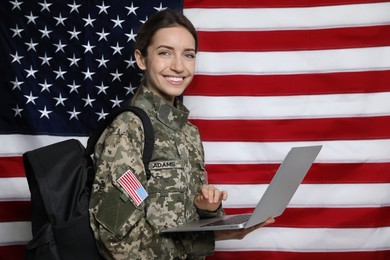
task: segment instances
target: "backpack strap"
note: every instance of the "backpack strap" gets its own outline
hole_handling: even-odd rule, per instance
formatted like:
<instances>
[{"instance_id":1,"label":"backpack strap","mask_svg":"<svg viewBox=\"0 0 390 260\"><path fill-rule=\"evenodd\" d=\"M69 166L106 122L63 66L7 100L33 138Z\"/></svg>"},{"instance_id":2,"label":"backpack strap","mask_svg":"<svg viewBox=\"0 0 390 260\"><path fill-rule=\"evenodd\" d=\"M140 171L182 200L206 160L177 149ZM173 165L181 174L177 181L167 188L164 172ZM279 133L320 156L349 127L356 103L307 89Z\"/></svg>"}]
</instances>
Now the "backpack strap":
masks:
<instances>
[{"instance_id":1,"label":"backpack strap","mask_svg":"<svg viewBox=\"0 0 390 260\"><path fill-rule=\"evenodd\" d=\"M153 150L154 142L154 133L152 125L149 117L146 112L142 109L138 107L132 106L125 106L111 112L105 120L100 124L98 126L96 130L88 139L86 150L86 155L92 155L94 151L94 148L97 142L101 135L104 131L113 121L116 117L124 112L131 112L138 116L141 120L143 125L145 139L144 142L144 149L143 153L142 158L146 172L146 176L148 181L150 179L151 175L149 168L149 163L151 159Z\"/></svg>"}]
</instances>

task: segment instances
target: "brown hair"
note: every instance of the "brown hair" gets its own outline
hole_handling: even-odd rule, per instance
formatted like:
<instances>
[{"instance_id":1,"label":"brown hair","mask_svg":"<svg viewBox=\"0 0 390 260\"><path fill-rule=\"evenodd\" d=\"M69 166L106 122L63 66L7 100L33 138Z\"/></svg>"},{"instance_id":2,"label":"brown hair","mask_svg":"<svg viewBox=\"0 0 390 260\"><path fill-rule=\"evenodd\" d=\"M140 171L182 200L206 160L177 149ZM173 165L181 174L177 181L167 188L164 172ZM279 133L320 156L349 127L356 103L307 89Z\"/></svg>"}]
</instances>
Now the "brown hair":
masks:
<instances>
[{"instance_id":1,"label":"brown hair","mask_svg":"<svg viewBox=\"0 0 390 260\"><path fill-rule=\"evenodd\" d=\"M147 49L152 43L153 38L157 31L161 29L166 28L177 26L181 26L185 28L193 37L195 41L195 53L198 49L198 39L196 29L186 16L180 13L170 9L165 9L154 14L142 25L137 34L135 46L135 49L140 51L143 57L147 57ZM142 89L145 84L145 78L143 77L139 86L132 100L134 101L139 94L140 94Z\"/></svg>"},{"instance_id":2,"label":"brown hair","mask_svg":"<svg viewBox=\"0 0 390 260\"><path fill-rule=\"evenodd\" d=\"M197 52L198 46L198 39L197 35L196 30L191 22L182 14L177 12L170 9L165 9L165 10L158 12L153 15L144 23L140 29L137 34L135 48L141 52L142 56L147 57L147 49L150 45L156 32L160 29L165 28L173 27L178 25L183 27L189 31L194 38L195 42L195 52Z\"/></svg>"}]
</instances>

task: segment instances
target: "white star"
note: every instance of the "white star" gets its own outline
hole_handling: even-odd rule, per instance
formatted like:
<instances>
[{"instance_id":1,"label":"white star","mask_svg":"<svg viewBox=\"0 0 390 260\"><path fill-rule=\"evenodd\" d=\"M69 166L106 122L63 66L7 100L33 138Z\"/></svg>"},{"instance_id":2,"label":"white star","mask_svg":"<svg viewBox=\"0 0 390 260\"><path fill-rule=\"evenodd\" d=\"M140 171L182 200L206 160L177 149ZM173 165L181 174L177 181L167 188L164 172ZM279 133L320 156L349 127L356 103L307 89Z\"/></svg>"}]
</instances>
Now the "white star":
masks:
<instances>
[{"instance_id":1,"label":"white star","mask_svg":"<svg viewBox=\"0 0 390 260\"><path fill-rule=\"evenodd\" d=\"M110 100L113 104L112 108L116 107L116 106L120 107L120 103L124 100L118 100L118 97L117 94L115 100Z\"/></svg>"},{"instance_id":2,"label":"white star","mask_svg":"<svg viewBox=\"0 0 390 260\"><path fill-rule=\"evenodd\" d=\"M110 34L111 33L105 33L104 28L103 28L101 33L97 32L96 32L100 37L98 41L103 40L101 39L105 39L107 42L107 40L106 36Z\"/></svg>"},{"instance_id":3,"label":"white star","mask_svg":"<svg viewBox=\"0 0 390 260\"><path fill-rule=\"evenodd\" d=\"M96 72L90 72L89 68L88 67L86 72L83 71L81 72L85 75L84 80L86 80L88 78L92 80L92 75L96 74L94 73Z\"/></svg>"},{"instance_id":4,"label":"white star","mask_svg":"<svg viewBox=\"0 0 390 260\"><path fill-rule=\"evenodd\" d=\"M20 33L25 29L20 29L18 28L18 24L16 24L16 28L15 29L11 28L9 29L15 33L13 34L12 38L16 36L18 36L22 38L21 34Z\"/></svg>"},{"instance_id":5,"label":"white star","mask_svg":"<svg viewBox=\"0 0 390 260\"><path fill-rule=\"evenodd\" d=\"M104 55L102 55L101 59L97 59L95 60L99 62L98 68L101 66L103 66L107 68L106 64L109 60L108 59L104 59Z\"/></svg>"},{"instance_id":6,"label":"white star","mask_svg":"<svg viewBox=\"0 0 390 260\"><path fill-rule=\"evenodd\" d=\"M21 64L20 60L25 57L23 56L19 56L17 50L15 54L16 55L9 54L11 55L13 59L11 63L14 63L15 61L19 63L20 64Z\"/></svg>"},{"instance_id":7,"label":"white star","mask_svg":"<svg viewBox=\"0 0 390 260\"><path fill-rule=\"evenodd\" d=\"M74 106L73 111L67 111L67 113L69 113L71 115L69 119L70 121L72 118L76 118L78 121L78 114L82 113L81 112L77 112L75 109L75 108Z\"/></svg>"},{"instance_id":8,"label":"white star","mask_svg":"<svg viewBox=\"0 0 390 260\"><path fill-rule=\"evenodd\" d=\"M50 66L50 65L49 61L53 58L51 57L47 57L47 54L46 51L44 57L38 57L42 60L42 64L40 65L47 64Z\"/></svg>"},{"instance_id":9,"label":"white star","mask_svg":"<svg viewBox=\"0 0 390 260\"><path fill-rule=\"evenodd\" d=\"M121 81L120 78L121 75L122 77L123 73L119 73L117 68L115 73L110 73L113 77L113 81L117 80L120 81Z\"/></svg>"},{"instance_id":10,"label":"white star","mask_svg":"<svg viewBox=\"0 0 390 260\"><path fill-rule=\"evenodd\" d=\"M114 49L113 55L117 53L119 53L121 56L121 49L125 48L124 47L120 47L118 41L116 45L117 46L109 46L113 49Z\"/></svg>"},{"instance_id":11,"label":"white star","mask_svg":"<svg viewBox=\"0 0 390 260\"><path fill-rule=\"evenodd\" d=\"M35 78L35 73L39 71L37 70L33 70L32 65L30 65L30 69L29 70L25 69L25 70L27 73L26 79L27 78L31 76L34 78Z\"/></svg>"},{"instance_id":12,"label":"white star","mask_svg":"<svg viewBox=\"0 0 390 260\"><path fill-rule=\"evenodd\" d=\"M38 97L34 97L32 94L31 90L30 93L29 97L28 95L24 95L27 99L26 105L27 104L31 102L34 104L35 104L35 99L39 98Z\"/></svg>"},{"instance_id":13,"label":"white star","mask_svg":"<svg viewBox=\"0 0 390 260\"><path fill-rule=\"evenodd\" d=\"M95 99L91 99L88 93L87 98L83 98L83 99L85 102L85 103L84 107L88 106L88 105L92 107L93 107L92 102L96 100Z\"/></svg>"},{"instance_id":14,"label":"white star","mask_svg":"<svg viewBox=\"0 0 390 260\"><path fill-rule=\"evenodd\" d=\"M52 44L57 47L56 51L54 52L57 53L59 51L61 51L65 53L64 48L65 46L66 48L67 44L62 44L61 39L60 39L58 43L59 44Z\"/></svg>"},{"instance_id":15,"label":"white star","mask_svg":"<svg viewBox=\"0 0 390 260\"><path fill-rule=\"evenodd\" d=\"M136 10L140 7L134 7L133 2L132 2L130 7L126 7L128 6L124 7L129 10L128 14L126 15L131 15L129 14L134 13L136 16Z\"/></svg>"},{"instance_id":16,"label":"white star","mask_svg":"<svg viewBox=\"0 0 390 260\"><path fill-rule=\"evenodd\" d=\"M61 67L59 65L59 67L58 71L54 71L56 70L52 71L57 74L56 79L60 78L65 79L64 76L65 73L66 75L67 71L62 71Z\"/></svg>"},{"instance_id":17,"label":"white star","mask_svg":"<svg viewBox=\"0 0 390 260\"><path fill-rule=\"evenodd\" d=\"M67 32L71 34L71 35L70 39L77 38L75 39L79 40L78 35L79 33L80 35L81 31L76 31L76 29L74 26L73 31L69 31Z\"/></svg>"},{"instance_id":18,"label":"white star","mask_svg":"<svg viewBox=\"0 0 390 260\"><path fill-rule=\"evenodd\" d=\"M11 81L11 82L13 85L12 91L13 90L16 88L19 88L17 89L21 90L20 85L24 83L23 81L19 82L17 78L18 77L15 77L15 81Z\"/></svg>"},{"instance_id":19,"label":"white star","mask_svg":"<svg viewBox=\"0 0 390 260\"><path fill-rule=\"evenodd\" d=\"M56 26L59 26L57 25L62 24L64 27L65 25L64 21L68 18L67 17L63 18L61 12L58 17L55 17L53 18L57 20Z\"/></svg>"},{"instance_id":20,"label":"white star","mask_svg":"<svg viewBox=\"0 0 390 260\"><path fill-rule=\"evenodd\" d=\"M86 22L84 26L85 27L88 25L92 26L90 27L95 27L93 26L93 22L97 19L92 19L90 18L90 14L88 14L88 18L84 18L82 19Z\"/></svg>"},{"instance_id":21,"label":"white star","mask_svg":"<svg viewBox=\"0 0 390 260\"><path fill-rule=\"evenodd\" d=\"M128 37L128 41L127 42L131 41L132 39L135 43L136 40L135 37L138 35L133 33L133 29L132 28L130 34L124 34Z\"/></svg>"},{"instance_id":22,"label":"white star","mask_svg":"<svg viewBox=\"0 0 390 260\"><path fill-rule=\"evenodd\" d=\"M77 63L80 59L81 58L76 58L75 55L74 53L72 58L66 58L71 61L70 65L68 66L76 65L78 68L78 64Z\"/></svg>"},{"instance_id":23,"label":"white star","mask_svg":"<svg viewBox=\"0 0 390 260\"><path fill-rule=\"evenodd\" d=\"M49 116L50 113L52 113L52 111L48 111L46 108L46 107L45 105L44 110L38 110L41 114L40 118L44 117L48 117L46 118L50 119Z\"/></svg>"},{"instance_id":24,"label":"white star","mask_svg":"<svg viewBox=\"0 0 390 260\"><path fill-rule=\"evenodd\" d=\"M39 83L40 86L42 86L42 88L41 92L45 91L45 90L50 93L50 92L49 88L53 85L52 84L48 84L46 79L45 79L44 83Z\"/></svg>"},{"instance_id":25,"label":"white star","mask_svg":"<svg viewBox=\"0 0 390 260\"><path fill-rule=\"evenodd\" d=\"M28 47L27 51L29 51L31 49L35 51L36 51L35 46L39 44L38 43L34 43L32 40L32 38L29 43L25 42L25 43Z\"/></svg>"},{"instance_id":26,"label":"white star","mask_svg":"<svg viewBox=\"0 0 390 260\"><path fill-rule=\"evenodd\" d=\"M103 82L102 81L100 86L97 86L95 87L99 89L98 94L100 94L102 92L107 95L106 91L105 90L110 87L106 86L104 86Z\"/></svg>"},{"instance_id":27,"label":"white star","mask_svg":"<svg viewBox=\"0 0 390 260\"><path fill-rule=\"evenodd\" d=\"M127 91L126 95L130 94L130 93L134 94L134 90L138 89L136 88L131 86L133 85L130 83L129 87L125 87L125 88Z\"/></svg>"},{"instance_id":28,"label":"white star","mask_svg":"<svg viewBox=\"0 0 390 260\"><path fill-rule=\"evenodd\" d=\"M21 113L24 109L19 108L18 104L16 104L16 108L12 108L13 111L14 109L15 115L14 113L14 117L18 116L22 117Z\"/></svg>"},{"instance_id":29,"label":"white star","mask_svg":"<svg viewBox=\"0 0 390 260\"><path fill-rule=\"evenodd\" d=\"M88 52L89 50L93 55L92 49L96 46L90 45L89 41L88 40L87 45L82 45L85 49L84 53Z\"/></svg>"},{"instance_id":30,"label":"white star","mask_svg":"<svg viewBox=\"0 0 390 260\"><path fill-rule=\"evenodd\" d=\"M78 8L82 5L76 5L75 1L74 0L72 5L70 4L67 5L70 7L71 7L71 9L70 13L74 12L72 11L77 11L75 12L79 13Z\"/></svg>"},{"instance_id":31,"label":"white star","mask_svg":"<svg viewBox=\"0 0 390 260\"><path fill-rule=\"evenodd\" d=\"M98 8L100 9L99 14L103 12L106 12L104 13L108 14L107 11L107 9L111 6L105 6L104 1L103 1L101 6L97 5Z\"/></svg>"},{"instance_id":32,"label":"white star","mask_svg":"<svg viewBox=\"0 0 390 260\"><path fill-rule=\"evenodd\" d=\"M140 21L143 25L148 19L148 15L147 17L146 15L145 20L140 20Z\"/></svg>"},{"instance_id":33,"label":"white star","mask_svg":"<svg viewBox=\"0 0 390 260\"><path fill-rule=\"evenodd\" d=\"M132 57L131 56L129 60L125 60L125 61L128 65L126 68L126 69L130 67L131 67L135 68L134 63L136 63L135 59L134 61Z\"/></svg>"},{"instance_id":34,"label":"white star","mask_svg":"<svg viewBox=\"0 0 390 260\"><path fill-rule=\"evenodd\" d=\"M31 22L34 24L36 24L35 19L39 18L37 17L39 16L33 16L32 10L31 12L30 10L30 15L25 15L25 16L28 20L27 24L29 24Z\"/></svg>"},{"instance_id":35,"label":"white star","mask_svg":"<svg viewBox=\"0 0 390 260\"><path fill-rule=\"evenodd\" d=\"M40 38L44 38L45 36L50 39L49 34L49 33L53 32L49 30L48 31L47 26L45 26L44 30L38 30L42 33L42 37Z\"/></svg>"},{"instance_id":36,"label":"white star","mask_svg":"<svg viewBox=\"0 0 390 260\"><path fill-rule=\"evenodd\" d=\"M55 106L59 105L60 104L63 106L65 106L64 101L68 99L67 98L63 98L61 94L62 93L60 93L58 98L54 97L55 100L57 100L57 102Z\"/></svg>"},{"instance_id":37,"label":"white star","mask_svg":"<svg viewBox=\"0 0 390 260\"><path fill-rule=\"evenodd\" d=\"M160 6L158 7L154 7L154 9L158 11L158 12L163 10L167 9L167 7L163 7L161 2L160 1Z\"/></svg>"},{"instance_id":38,"label":"white star","mask_svg":"<svg viewBox=\"0 0 390 260\"><path fill-rule=\"evenodd\" d=\"M76 85L74 80L73 79L73 84L71 85L66 85L71 88L70 92L71 94L74 90L77 94L78 92L77 88L78 89L81 85Z\"/></svg>"},{"instance_id":39,"label":"white star","mask_svg":"<svg viewBox=\"0 0 390 260\"><path fill-rule=\"evenodd\" d=\"M12 11L13 10L16 8L20 10L21 10L20 5L24 2L19 2L16 0L14 1L10 1L11 5L12 3L13 5Z\"/></svg>"},{"instance_id":40,"label":"white star","mask_svg":"<svg viewBox=\"0 0 390 260\"><path fill-rule=\"evenodd\" d=\"M113 29L114 28L117 26L120 26L118 27L122 28L122 25L121 24L125 21L123 20L119 20L119 15L117 15L116 21L115 19L111 19L112 23L113 21L114 23Z\"/></svg>"},{"instance_id":41,"label":"white star","mask_svg":"<svg viewBox=\"0 0 390 260\"><path fill-rule=\"evenodd\" d=\"M39 3L42 7L41 12L46 9L46 10L50 12L49 7L53 4L51 3L47 3L46 0L44 0L44 3Z\"/></svg>"},{"instance_id":42,"label":"white star","mask_svg":"<svg viewBox=\"0 0 390 260\"><path fill-rule=\"evenodd\" d=\"M99 112L94 112L98 115L99 115L98 121L102 120L100 119L105 119L106 117L109 113L105 113L102 107L100 114Z\"/></svg>"}]
</instances>

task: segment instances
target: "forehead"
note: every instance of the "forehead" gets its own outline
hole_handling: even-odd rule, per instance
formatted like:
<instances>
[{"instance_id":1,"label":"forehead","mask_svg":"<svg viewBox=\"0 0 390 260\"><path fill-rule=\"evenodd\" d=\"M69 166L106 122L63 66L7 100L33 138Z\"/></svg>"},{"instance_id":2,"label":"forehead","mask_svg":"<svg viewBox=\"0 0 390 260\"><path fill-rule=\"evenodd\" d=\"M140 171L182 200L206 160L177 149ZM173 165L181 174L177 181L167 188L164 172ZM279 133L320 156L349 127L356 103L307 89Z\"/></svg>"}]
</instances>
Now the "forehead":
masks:
<instances>
[{"instance_id":1,"label":"forehead","mask_svg":"<svg viewBox=\"0 0 390 260\"><path fill-rule=\"evenodd\" d=\"M195 49L195 40L191 33L185 28L181 26L176 26L172 27L164 28L158 30L153 37L153 40L151 44L152 46L157 47L161 45L167 45L173 47L181 47L186 48Z\"/></svg>"}]
</instances>

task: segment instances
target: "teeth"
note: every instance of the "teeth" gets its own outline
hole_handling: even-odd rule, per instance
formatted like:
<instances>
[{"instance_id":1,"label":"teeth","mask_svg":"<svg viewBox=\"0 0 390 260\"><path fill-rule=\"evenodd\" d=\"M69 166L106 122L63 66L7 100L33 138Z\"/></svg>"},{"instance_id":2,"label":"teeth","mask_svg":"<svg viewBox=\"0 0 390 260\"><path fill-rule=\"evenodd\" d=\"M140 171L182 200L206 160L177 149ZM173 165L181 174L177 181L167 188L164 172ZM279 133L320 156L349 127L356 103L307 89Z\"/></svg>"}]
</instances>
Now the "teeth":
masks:
<instances>
[{"instance_id":1,"label":"teeth","mask_svg":"<svg viewBox=\"0 0 390 260\"><path fill-rule=\"evenodd\" d=\"M167 79L172 81L179 82L183 80L183 78L181 77L167 77Z\"/></svg>"}]
</instances>

